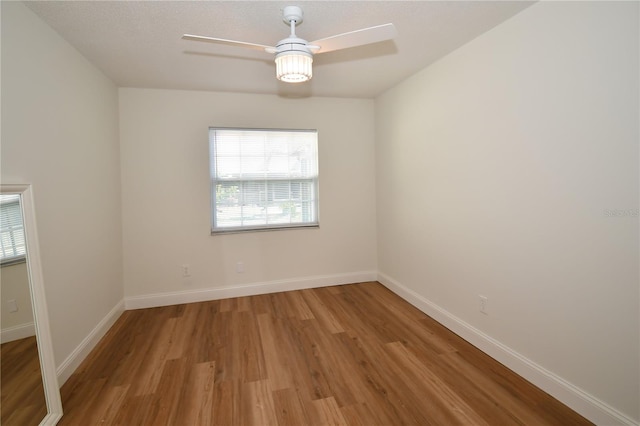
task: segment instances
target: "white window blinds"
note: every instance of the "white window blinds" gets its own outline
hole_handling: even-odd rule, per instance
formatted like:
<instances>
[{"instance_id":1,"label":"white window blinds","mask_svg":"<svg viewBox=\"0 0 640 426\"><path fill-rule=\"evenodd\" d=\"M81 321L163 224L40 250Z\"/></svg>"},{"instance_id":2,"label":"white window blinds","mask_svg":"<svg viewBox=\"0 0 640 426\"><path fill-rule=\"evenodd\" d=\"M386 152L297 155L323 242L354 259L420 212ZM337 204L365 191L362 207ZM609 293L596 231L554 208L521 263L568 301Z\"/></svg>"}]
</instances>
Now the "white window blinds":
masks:
<instances>
[{"instance_id":1,"label":"white window blinds","mask_svg":"<svg viewBox=\"0 0 640 426\"><path fill-rule=\"evenodd\" d=\"M275 130L211 128L209 133L210 147L210 170L212 194L212 233L234 231L270 229L287 227L318 226L318 173L317 132L313 130Z\"/></svg>"},{"instance_id":2,"label":"white window blinds","mask_svg":"<svg viewBox=\"0 0 640 426\"><path fill-rule=\"evenodd\" d=\"M23 259L26 254L26 247L24 229L20 204L20 196L17 194L0 195L0 263L7 263Z\"/></svg>"}]
</instances>

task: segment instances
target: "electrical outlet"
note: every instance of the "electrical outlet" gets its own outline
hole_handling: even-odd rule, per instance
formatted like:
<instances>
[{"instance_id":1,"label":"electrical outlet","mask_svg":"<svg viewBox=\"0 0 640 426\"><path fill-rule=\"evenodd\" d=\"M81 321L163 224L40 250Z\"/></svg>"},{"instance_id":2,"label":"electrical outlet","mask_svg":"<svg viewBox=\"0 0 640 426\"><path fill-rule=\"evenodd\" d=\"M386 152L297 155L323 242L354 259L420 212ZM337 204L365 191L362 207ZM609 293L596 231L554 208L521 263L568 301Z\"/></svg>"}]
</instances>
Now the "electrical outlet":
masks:
<instances>
[{"instance_id":1,"label":"electrical outlet","mask_svg":"<svg viewBox=\"0 0 640 426\"><path fill-rule=\"evenodd\" d=\"M486 315L488 315L487 307L488 303L488 298L484 296L480 295L479 296L479 308L480 312Z\"/></svg>"},{"instance_id":2,"label":"electrical outlet","mask_svg":"<svg viewBox=\"0 0 640 426\"><path fill-rule=\"evenodd\" d=\"M11 299L11 300L6 301L8 310L10 313L17 312L18 310L17 304L15 299Z\"/></svg>"},{"instance_id":3,"label":"electrical outlet","mask_svg":"<svg viewBox=\"0 0 640 426\"><path fill-rule=\"evenodd\" d=\"M182 267L182 276L183 278L187 278L191 276L190 265L186 264L183 264Z\"/></svg>"},{"instance_id":4,"label":"electrical outlet","mask_svg":"<svg viewBox=\"0 0 640 426\"><path fill-rule=\"evenodd\" d=\"M236 264L236 273L244 273L245 271L244 263L242 261L238 261Z\"/></svg>"}]
</instances>

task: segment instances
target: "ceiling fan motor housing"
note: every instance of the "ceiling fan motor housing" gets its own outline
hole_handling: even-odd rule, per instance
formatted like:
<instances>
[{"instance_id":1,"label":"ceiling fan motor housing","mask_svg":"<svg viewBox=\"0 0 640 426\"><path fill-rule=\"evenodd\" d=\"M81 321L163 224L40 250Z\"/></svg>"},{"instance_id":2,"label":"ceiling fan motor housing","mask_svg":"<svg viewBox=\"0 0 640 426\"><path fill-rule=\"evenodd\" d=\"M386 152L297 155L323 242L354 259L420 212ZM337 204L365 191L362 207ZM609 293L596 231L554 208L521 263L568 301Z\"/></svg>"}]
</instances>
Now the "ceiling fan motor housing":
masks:
<instances>
[{"instance_id":1,"label":"ceiling fan motor housing","mask_svg":"<svg viewBox=\"0 0 640 426\"><path fill-rule=\"evenodd\" d=\"M297 52L305 54L312 55L311 51L308 47L307 41L303 39L295 37L289 37L279 41L276 46L276 55L287 52Z\"/></svg>"}]
</instances>

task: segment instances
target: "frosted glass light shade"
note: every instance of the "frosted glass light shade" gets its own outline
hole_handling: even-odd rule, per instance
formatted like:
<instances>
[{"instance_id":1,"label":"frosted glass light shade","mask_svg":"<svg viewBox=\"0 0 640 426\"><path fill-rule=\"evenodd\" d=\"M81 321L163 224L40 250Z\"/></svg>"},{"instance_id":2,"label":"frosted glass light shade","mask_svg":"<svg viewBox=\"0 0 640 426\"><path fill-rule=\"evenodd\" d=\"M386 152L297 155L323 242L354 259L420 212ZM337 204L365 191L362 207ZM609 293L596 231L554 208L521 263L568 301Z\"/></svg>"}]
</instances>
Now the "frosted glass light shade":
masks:
<instances>
[{"instance_id":1,"label":"frosted glass light shade","mask_svg":"<svg viewBox=\"0 0 640 426\"><path fill-rule=\"evenodd\" d=\"M312 78L312 64L313 60L311 54L305 52L295 51L279 53L275 59L276 67L276 75L279 80L290 83L294 83L307 81Z\"/></svg>"}]
</instances>

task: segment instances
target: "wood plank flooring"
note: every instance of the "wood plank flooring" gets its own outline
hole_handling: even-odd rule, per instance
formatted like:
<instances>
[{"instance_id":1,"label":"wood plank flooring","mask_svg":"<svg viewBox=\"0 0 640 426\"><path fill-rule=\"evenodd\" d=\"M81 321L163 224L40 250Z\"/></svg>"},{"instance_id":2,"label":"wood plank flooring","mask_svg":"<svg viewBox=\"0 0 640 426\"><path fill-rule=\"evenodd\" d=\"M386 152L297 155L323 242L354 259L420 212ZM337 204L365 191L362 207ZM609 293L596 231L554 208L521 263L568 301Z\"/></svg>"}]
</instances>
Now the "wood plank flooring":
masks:
<instances>
[{"instance_id":1,"label":"wood plank flooring","mask_svg":"<svg viewBox=\"0 0 640 426\"><path fill-rule=\"evenodd\" d=\"M38 425L45 416L47 411L38 353L36 336L5 343L0 346L0 378L1 382L0 415L0 424L6 426L17 425L15 426Z\"/></svg>"},{"instance_id":2,"label":"wood plank flooring","mask_svg":"<svg viewBox=\"0 0 640 426\"><path fill-rule=\"evenodd\" d=\"M64 415L59 425L401 425L579 425L591 423L478 350L376 282L357 284L238 298L125 312L85 361L62 388Z\"/></svg>"}]
</instances>

